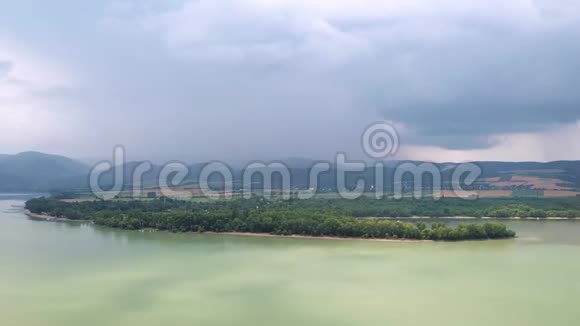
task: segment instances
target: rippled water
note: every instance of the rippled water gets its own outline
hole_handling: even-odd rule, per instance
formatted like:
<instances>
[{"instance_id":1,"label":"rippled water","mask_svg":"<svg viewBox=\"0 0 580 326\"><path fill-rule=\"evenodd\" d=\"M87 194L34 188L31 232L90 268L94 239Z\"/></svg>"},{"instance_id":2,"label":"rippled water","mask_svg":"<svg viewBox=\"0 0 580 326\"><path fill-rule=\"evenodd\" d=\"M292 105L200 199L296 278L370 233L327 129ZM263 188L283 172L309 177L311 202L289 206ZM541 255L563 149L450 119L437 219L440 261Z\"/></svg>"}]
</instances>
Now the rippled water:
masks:
<instances>
[{"instance_id":1,"label":"rippled water","mask_svg":"<svg viewBox=\"0 0 580 326\"><path fill-rule=\"evenodd\" d=\"M506 222L520 234L516 240L452 243L384 243L359 241L253 238L231 236L128 232L98 228L85 224L30 221L22 213L23 199L3 196L0 201L0 325L253 325L471 325L578 325L580 311L577 307L580 296L580 223L568 221L512 221Z\"/></svg>"}]
</instances>

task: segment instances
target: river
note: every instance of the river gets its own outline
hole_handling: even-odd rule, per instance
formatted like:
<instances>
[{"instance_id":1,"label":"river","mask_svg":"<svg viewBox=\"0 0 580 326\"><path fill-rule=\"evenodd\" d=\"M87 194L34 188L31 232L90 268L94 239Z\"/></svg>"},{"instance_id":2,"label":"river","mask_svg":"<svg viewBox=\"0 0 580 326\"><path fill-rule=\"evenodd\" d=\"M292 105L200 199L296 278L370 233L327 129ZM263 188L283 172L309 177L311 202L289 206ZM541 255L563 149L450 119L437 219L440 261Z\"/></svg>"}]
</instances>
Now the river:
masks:
<instances>
[{"instance_id":1,"label":"river","mask_svg":"<svg viewBox=\"0 0 580 326\"><path fill-rule=\"evenodd\" d=\"M238 236L131 232L101 228L81 223L32 221L22 213L24 196L0 196L0 326L133 325L249 325L254 326L317 325L409 325L450 326L507 325L514 326L577 325L580 318L580 221L506 221L518 234L518 239L495 241L448 243L404 243L244 237Z\"/></svg>"}]
</instances>

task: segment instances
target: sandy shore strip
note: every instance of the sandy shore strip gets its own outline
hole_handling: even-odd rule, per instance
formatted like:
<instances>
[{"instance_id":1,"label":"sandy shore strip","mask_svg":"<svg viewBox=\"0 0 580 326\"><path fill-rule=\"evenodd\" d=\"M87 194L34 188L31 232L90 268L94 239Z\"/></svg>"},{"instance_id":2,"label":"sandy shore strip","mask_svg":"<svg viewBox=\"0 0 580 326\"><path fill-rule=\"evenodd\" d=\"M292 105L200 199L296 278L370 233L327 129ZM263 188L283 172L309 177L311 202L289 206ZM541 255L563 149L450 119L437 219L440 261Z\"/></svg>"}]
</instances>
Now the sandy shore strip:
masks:
<instances>
[{"instance_id":1,"label":"sandy shore strip","mask_svg":"<svg viewBox=\"0 0 580 326\"><path fill-rule=\"evenodd\" d=\"M25 211L24 209L24 214L31 218L36 219L40 219L49 221L53 221L57 220L57 218L53 216L46 215L33 213L30 210L26 209Z\"/></svg>"},{"instance_id":2,"label":"sandy shore strip","mask_svg":"<svg viewBox=\"0 0 580 326\"><path fill-rule=\"evenodd\" d=\"M403 239L392 239L370 238L339 237L325 236L316 236L294 235L278 235L266 233L257 233L235 232L204 232L202 233L192 232L192 234L200 234L221 235L234 236L255 237L278 238L302 239L319 240L330 240L353 241L360 241L383 242L410 243L431 242L435 242L432 240Z\"/></svg>"},{"instance_id":3,"label":"sandy shore strip","mask_svg":"<svg viewBox=\"0 0 580 326\"><path fill-rule=\"evenodd\" d=\"M572 218L564 217L488 217L458 216L432 217L431 216L411 216L407 217L360 217L363 219L375 219L398 220L407 220L411 219L426 220L479 220L477 219L486 220L495 220L499 221L506 220L569 220L580 220L580 218L576 217Z\"/></svg>"}]
</instances>

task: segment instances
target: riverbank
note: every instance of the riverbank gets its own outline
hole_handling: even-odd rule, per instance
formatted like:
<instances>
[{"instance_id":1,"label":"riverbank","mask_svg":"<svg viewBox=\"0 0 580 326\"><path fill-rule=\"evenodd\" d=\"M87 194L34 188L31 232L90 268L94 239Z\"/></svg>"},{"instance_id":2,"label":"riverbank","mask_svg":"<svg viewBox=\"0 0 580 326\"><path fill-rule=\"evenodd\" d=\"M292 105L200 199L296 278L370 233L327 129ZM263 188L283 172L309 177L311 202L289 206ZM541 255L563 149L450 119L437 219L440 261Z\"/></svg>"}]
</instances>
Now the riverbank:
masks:
<instances>
[{"instance_id":1,"label":"riverbank","mask_svg":"<svg viewBox=\"0 0 580 326\"><path fill-rule=\"evenodd\" d=\"M192 234L225 235L230 236L256 237L267 238L281 238L300 239L323 240L359 241L384 242L408 243L435 242L432 240L402 239L390 239L368 238L341 237L323 236L290 235L280 235L265 233L232 232L188 232ZM30 210L24 210L24 214L30 218L51 221L67 221L67 219L57 218L53 216L32 213ZM143 232L160 232L160 230L149 228L136 231Z\"/></svg>"},{"instance_id":2,"label":"riverbank","mask_svg":"<svg viewBox=\"0 0 580 326\"><path fill-rule=\"evenodd\" d=\"M283 235L267 233L237 232L210 232L185 232L191 234L218 235L248 237L271 238L304 239L315 240L361 241L370 242L406 243L420 243L437 242L429 239L417 239L395 238L375 238L353 237L325 236L313 236L293 234L287 235ZM33 213L25 209L24 214L29 217L35 219L49 221L59 221L61 222L74 221L66 218L57 218L53 216ZM171 232L166 230L160 230L153 228L143 228L145 229L133 230L140 232ZM503 239L476 239L458 240L461 241L503 240L508 238ZM94 223L93 221L87 220L83 220L82 222ZM114 229L120 229L116 227L110 227Z\"/></svg>"},{"instance_id":3,"label":"riverbank","mask_svg":"<svg viewBox=\"0 0 580 326\"><path fill-rule=\"evenodd\" d=\"M192 234L199 234L222 235L235 236L250 237L273 238L280 238L301 239L324 240L358 241L385 242L408 243L435 242L432 240L406 239L399 239L365 238L345 237L323 236L290 235L280 235L265 233L232 232L206 232L200 233L196 232L192 232Z\"/></svg>"},{"instance_id":4,"label":"riverbank","mask_svg":"<svg viewBox=\"0 0 580 326\"><path fill-rule=\"evenodd\" d=\"M442 217L426 216L420 216L398 217L374 217L370 216L368 217L362 217L365 219L374 219L399 220L413 219L426 220L441 220L439 219L448 220L501 220L552 220L556 221L565 220L580 220L580 218L576 217L572 218L564 217L490 217L460 216L446 216Z\"/></svg>"},{"instance_id":5,"label":"riverbank","mask_svg":"<svg viewBox=\"0 0 580 326\"><path fill-rule=\"evenodd\" d=\"M26 209L25 208L24 213L24 214L30 218L39 220L52 221L73 222L77 221L80 222L85 222L87 221L73 220L65 218L60 218L48 215L32 213L30 210Z\"/></svg>"},{"instance_id":6,"label":"riverbank","mask_svg":"<svg viewBox=\"0 0 580 326\"><path fill-rule=\"evenodd\" d=\"M24 214L29 217L35 219L39 219L49 221L53 221L57 220L57 218L53 216L46 215L33 213L30 210L26 209L25 211L24 209Z\"/></svg>"},{"instance_id":7,"label":"riverbank","mask_svg":"<svg viewBox=\"0 0 580 326\"><path fill-rule=\"evenodd\" d=\"M241 233L304 235L317 238L322 235L334 238L376 239L395 240L401 239L447 241L502 239L515 237L515 233L500 223L476 223L468 225L450 225L442 223L435 223L427 227L425 224L383 219L371 219L357 218L347 213L355 208L341 207L329 207L327 203L315 201L286 202L274 201L266 201L262 198L256 198L235 202L199 203L195 202L171 200L134 201L129 202L109 201L74 203L67 203L49 198L40 198L28 200L25 207L34 212L42 212L46 215L61 216L62 212L76 219L89 219L97 225L132 230L155 228L183 232L220 232L227 231ZM361 210L367 206L362 203L356 203ZM353 205L349 202L340 202L339 205ZM419 216L428 214L414 214Z\"/></svg>"}]
</instances>

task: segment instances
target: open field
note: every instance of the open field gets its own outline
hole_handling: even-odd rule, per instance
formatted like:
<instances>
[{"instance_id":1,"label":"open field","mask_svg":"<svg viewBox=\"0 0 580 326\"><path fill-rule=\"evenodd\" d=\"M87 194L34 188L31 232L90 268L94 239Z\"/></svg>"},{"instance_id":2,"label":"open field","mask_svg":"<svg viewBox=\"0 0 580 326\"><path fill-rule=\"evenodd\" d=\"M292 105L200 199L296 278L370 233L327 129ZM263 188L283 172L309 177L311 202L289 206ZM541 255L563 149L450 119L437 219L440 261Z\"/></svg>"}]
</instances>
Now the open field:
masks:
<instances>
[{"instance_id":1,"label":"open field","mask_svg":"<svg viewBox=\"0 0 580 326\"><path fill-rule=\"evenodd\" d=\"M446 190L442 192L444 197L449 198L468 198L471 196L475 196L478 198L496 198L513 197L513 191L509 190L488 190L466 191L454 191ZM580 192L571 190L545 190L543 197L571 197L580 196Z\"/></svg>"},{"instance_id":2,"label":"open field","mask_svg":"<svg viewBox=\"0 0 580 326\"><path fill-rule=\"evenodd\" d=\"M144 190L140 196L134 197L132 192L123 192L117 196L116 200L132 200L134 199L147 200L153 199L146 196L150 192L155 193L156 198L160 198L165 195L170 198L186 200L188 199L199 202L242 198L242 193L227 194L227 197L219 196L210 197L204 196L201 192L188 189L183 189L164 191L158 190ZM486 190L460 191L442 190L441 194L443 198L508 198L515 197L512 190ZM573 197L580 196L580 191L568 190L545 190L542 197ZM62 201L71 203L76 202L92 201L98 199L95 195L88 193L82 193L79 198L67 199L62 199ZM316 193L313 198L324 199L338 199L342 198L338 192L327 192L325 193ZM376 196L374 192L366 192L361 196L374 198ZM382 198L393 198L393 193L385 193ZM413 197L413 193L410 192L403 195L404 199ZM423 193L423 197L430 197L431 193L427 191Z\"/></svg>"},{"instance_id":3,"label":"open field","mask_svg":"<svg viewBox=\"0 0 580 326\"><path fill-rule=\"evenodd\" d=\"M555 178L543 178L535 176L513 176L508 180L504 180L500 177L487 178L482 180L490 185L498 188L511 187L530 187L533 189L558 190L571 190L572 186L571 184Z\"/></svg>"}]
</instances>

